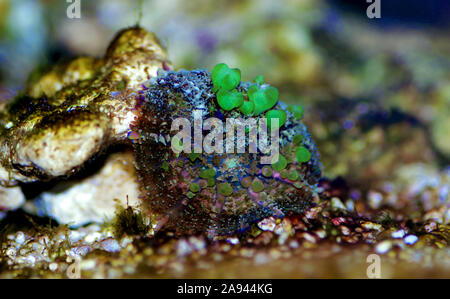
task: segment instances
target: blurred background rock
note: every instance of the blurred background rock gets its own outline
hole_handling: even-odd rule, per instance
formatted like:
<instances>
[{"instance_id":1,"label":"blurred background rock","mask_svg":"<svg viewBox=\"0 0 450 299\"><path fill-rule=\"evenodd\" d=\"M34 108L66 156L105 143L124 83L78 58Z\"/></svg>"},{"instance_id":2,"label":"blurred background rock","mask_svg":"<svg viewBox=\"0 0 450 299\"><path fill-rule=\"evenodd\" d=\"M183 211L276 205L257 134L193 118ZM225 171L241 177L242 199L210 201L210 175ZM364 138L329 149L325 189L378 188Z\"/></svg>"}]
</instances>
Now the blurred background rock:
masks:
<instances>
[{"instance_id":1,"label":"blurred background rock","mask_svg":"<svg viewBox=\"0 0 450 299\"><path fill-rule=\"evenodd\" d=\"M414 184L404 177L413 175L416 180L426 180L430 177L437 177L432 185L440 201L448 208L448 168L450 157L450 2L443 0L428 0L381 1L381 19L370 19L365 15L368 4L362 1L287 0L281 1L259 0L216 0L159 0L137 1L101 0L91 1L81 0L81 19L70 19L65 15L69 2L56 0L0 0L0 97L5 101L11 98L31 79L58 61L82 54L101 56L116 31L124 27L139 24L157 34L168 49L168 55L176 69L211 68L220 61L241 69L246 81L260 74L281 91L281 100L290 103L299 103L305 106L305 121L319 146L326 176L332 179L344 177L348 186L366 194L389 192L386 186L392 184L397 187ZM423 197L417 188L415 196ZM389 201L392 205L402 201Z\"/></svg>"}]
</instances>

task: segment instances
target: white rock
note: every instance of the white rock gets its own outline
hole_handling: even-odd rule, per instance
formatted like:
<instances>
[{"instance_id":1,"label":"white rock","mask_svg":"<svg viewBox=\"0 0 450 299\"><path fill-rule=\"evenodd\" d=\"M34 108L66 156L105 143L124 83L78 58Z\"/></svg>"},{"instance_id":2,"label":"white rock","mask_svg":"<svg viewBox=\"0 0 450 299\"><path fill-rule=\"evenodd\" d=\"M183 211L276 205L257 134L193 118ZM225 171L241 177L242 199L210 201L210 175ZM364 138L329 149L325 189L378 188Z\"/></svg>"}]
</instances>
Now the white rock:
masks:
<instances>
[{"instance_id":1,"label":"white rock","mask_svg":"<svg viewBox=\"0 0 450 299\"><path fill-rule=\"evenodd\" d=\"M4 187L0 186L0 210L6 211L10 210L14 210L22 206L25 201L25 198L22 192L20 187Z\"/></svg>"},{"instance_id":2,"label":"white rock","mask_svg":"<svg viewBox=\"0 0 450 299\"><path fill-rule=\"evenodd\" d=\"M115 213L117 205L125 207L128 205L135 208L139 205L139 193L133 163L131 152L113 154L109 157L100 171L92 175L81 180L72 181L60 183L50 190L45 192L40 195L31 203L26 205L24 209L29 212L52 217L60 223L64 224L68 224L74 227L90 223L101 223L112 218ZM65 187L63 191L60 190Z\"/></svg>"}]
</instances>

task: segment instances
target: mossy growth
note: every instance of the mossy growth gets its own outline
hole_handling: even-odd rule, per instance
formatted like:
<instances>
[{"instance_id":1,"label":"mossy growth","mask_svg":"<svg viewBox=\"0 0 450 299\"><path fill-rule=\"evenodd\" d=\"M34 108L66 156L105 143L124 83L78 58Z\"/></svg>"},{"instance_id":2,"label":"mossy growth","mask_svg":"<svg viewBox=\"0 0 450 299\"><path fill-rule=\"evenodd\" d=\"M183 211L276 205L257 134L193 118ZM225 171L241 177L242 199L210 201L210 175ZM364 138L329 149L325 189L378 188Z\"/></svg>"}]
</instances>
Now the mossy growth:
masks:
<instances>
[{"instance_id":1,"label":"mossy growth","mask_svg":"<svg viewBox=\"0 0 450 299\"><path fill-rule=\"evenodd\" d=\"M110 224L112 228L114 237L117 239L119 239L126 235L136 235L143 236L149 233L151 227L150 222L141 212L136 210L132 207L128 206L126 208L122 206L118 205L116 209L115 215Z\"/></svg>"}]
</instances>

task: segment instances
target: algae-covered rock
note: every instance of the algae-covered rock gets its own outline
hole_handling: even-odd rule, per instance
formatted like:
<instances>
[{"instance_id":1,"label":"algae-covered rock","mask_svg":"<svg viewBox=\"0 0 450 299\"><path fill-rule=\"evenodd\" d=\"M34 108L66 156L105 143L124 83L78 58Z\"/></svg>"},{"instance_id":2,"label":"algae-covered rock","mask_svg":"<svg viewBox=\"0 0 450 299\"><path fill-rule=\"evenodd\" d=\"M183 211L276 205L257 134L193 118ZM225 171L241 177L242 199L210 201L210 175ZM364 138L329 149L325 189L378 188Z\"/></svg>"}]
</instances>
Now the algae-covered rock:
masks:
<instances>
[{"instance_id":1,"label":"algae-covered rock","mask_svg":"<svg viewBox=\"0 0 450 299\"><path fill-rule=\"evenodd\" d=\"M3 184L14 185L19 181L26 182L38 180L47 180L55 177L73 174L91 157L110 144L124 141L134 116L133 111L138 91L142 89L142 84L156 74L158 68L168 68L165 52L153 34L137 27L120 31L109 47L104 58L98 59L84 57L76 59L65 65L56 67L33 83L26 92L18 96L3 112L1 121L0 178Z\"/></svg>"},{"instance_id":2,"label":"algae-covered rock","mask_svg":"<svg viewBox=\"0 0 450 299\"><path fill-rule=\"evenodd\" d=\"M215 71L211 74L203 69L194 71L164 72L151 81L144 100L137 112L137 120L132 124L134 150L140 187L144 202L148 209L159 216L166 229L173 229L182 233L193 233L206 231L211 235L220 235L244 230L252 223L273 215L280 217L293 213L303 212L317 196L317 184L321 174L318 152L305 126L300 119L299 109L278 101L278 93L266 84L243 82L230 83L229 89L236 87L235 93L239 94L248 101L254 103L255 109L246 116L239 108L245 103L241 100L235 105L236 96L222 91L214 92ZM236 120L245 127L245 121L255 120L255 124L247 127L249 133L257 129L256 122L263 118L267 120L270 111L270 118L279 115L279 159L267 165L261 162L262 152L250 152L251 133L246 139L231 139L232 152L225 151L221 142L218 150L208 152L208 146L204 144L215 129L217 131L215 147L219 139L225 140L228 148L228 133L236 129L225 126L228 120ZM218 122L218 126L214 125L214 130L205 129L195 136L203 139L199 145L201 152L191 152L189 145L187 151L177 152L172 149L173 140L176 136L171 124L178 119L185 119L194 127L196 122L205 122L212 119ZM191 140L191 128L187 132ZM268 89L271 98L266 98ZM223 103L219 100L223 94ZM239 151L237 146L243 146Z\"/></svg>"}]
</instances>

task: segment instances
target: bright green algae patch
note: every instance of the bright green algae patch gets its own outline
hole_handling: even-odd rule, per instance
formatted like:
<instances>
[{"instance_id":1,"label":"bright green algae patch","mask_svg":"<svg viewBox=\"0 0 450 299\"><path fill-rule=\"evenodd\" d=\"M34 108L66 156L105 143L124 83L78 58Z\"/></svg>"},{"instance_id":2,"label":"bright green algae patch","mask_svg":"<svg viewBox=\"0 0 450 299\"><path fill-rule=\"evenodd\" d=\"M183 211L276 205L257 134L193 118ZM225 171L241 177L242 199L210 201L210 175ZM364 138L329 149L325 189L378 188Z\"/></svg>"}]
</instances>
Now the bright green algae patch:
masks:
<instances>
[{"instance_id":1,"label":"bright green algae patch","mask_svg":"<svg viewBox=\"0 0 450 299\"><path fill-rule=\"evenodd\" d=\"M211 77L213 84L213 90L216 94L218 106L227 112L237 108L246 116L257 116L275 106L279 97L279 91L274 87L264 83L264 77L261 75L254 78L255 85L252 85L246 92L242 90L238 90L241 78L241 70L234 68L229 68L225 63L219 63L212 69ZM281 117L281 115L277 115L277 119ZM282 125L280 118L280 126Z\"/></svg>"}]
</instances>

